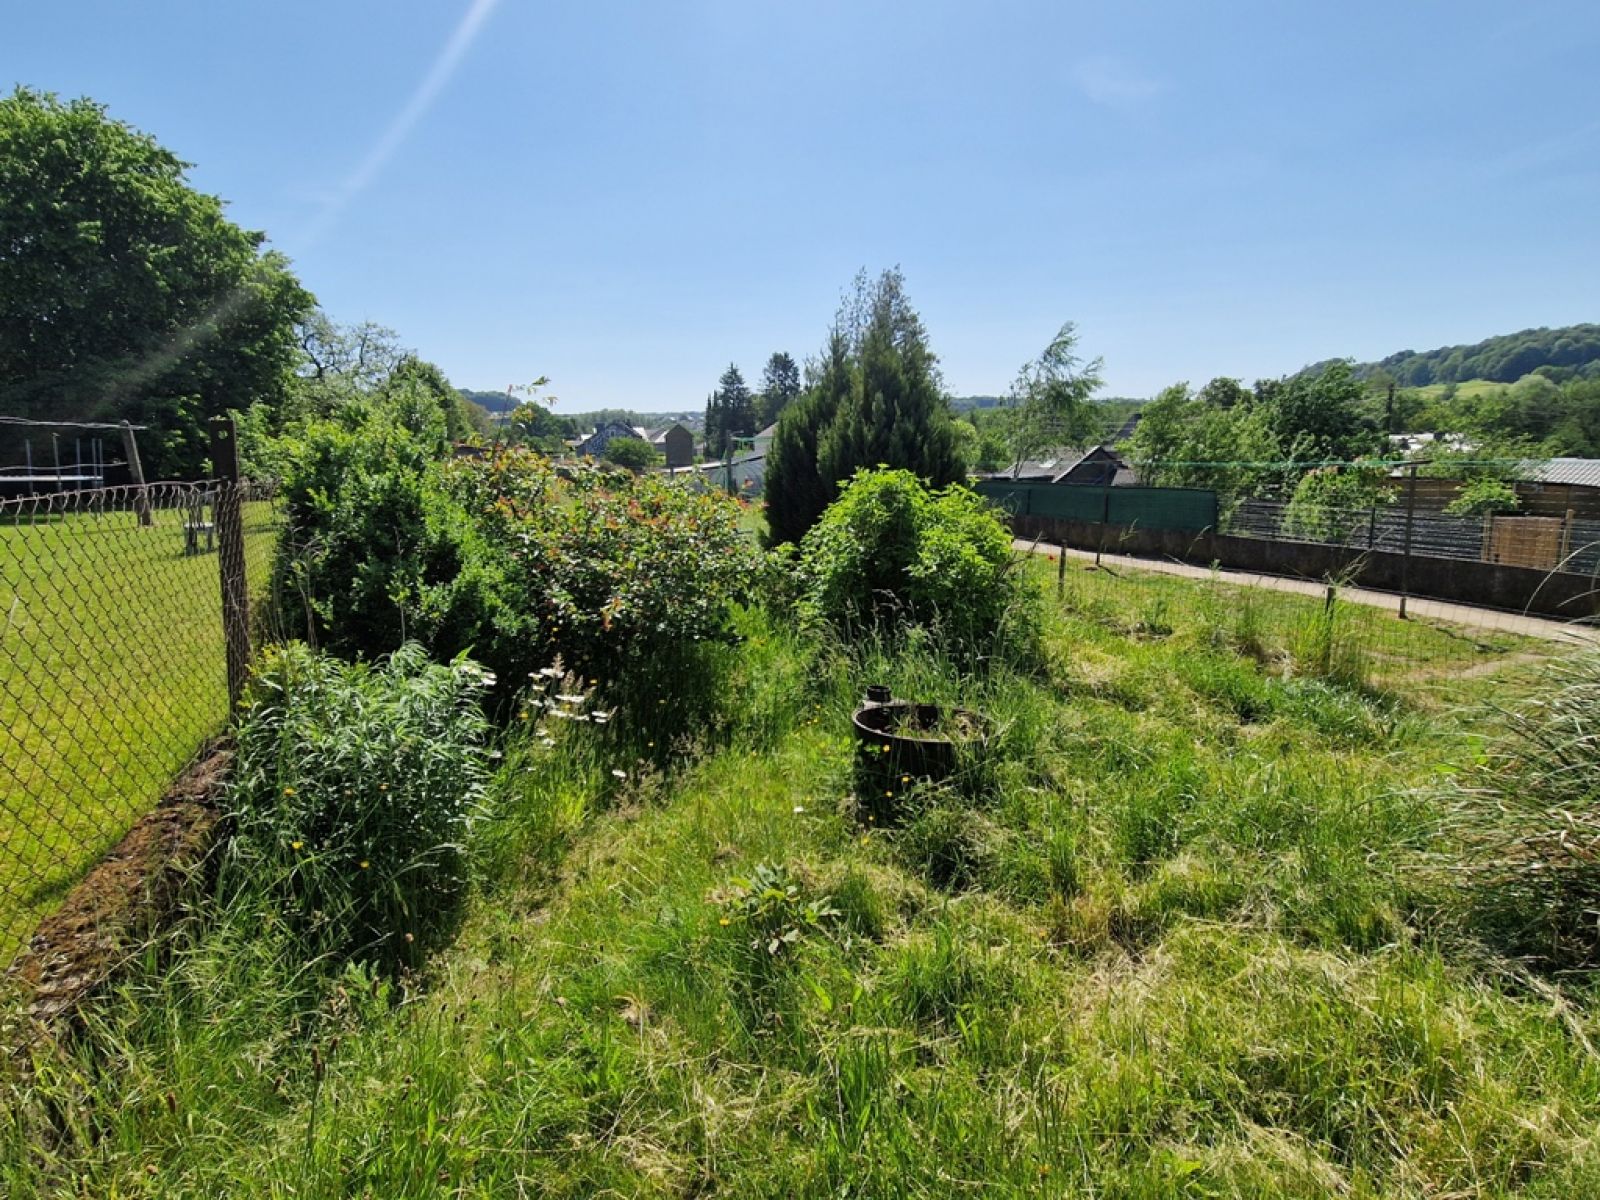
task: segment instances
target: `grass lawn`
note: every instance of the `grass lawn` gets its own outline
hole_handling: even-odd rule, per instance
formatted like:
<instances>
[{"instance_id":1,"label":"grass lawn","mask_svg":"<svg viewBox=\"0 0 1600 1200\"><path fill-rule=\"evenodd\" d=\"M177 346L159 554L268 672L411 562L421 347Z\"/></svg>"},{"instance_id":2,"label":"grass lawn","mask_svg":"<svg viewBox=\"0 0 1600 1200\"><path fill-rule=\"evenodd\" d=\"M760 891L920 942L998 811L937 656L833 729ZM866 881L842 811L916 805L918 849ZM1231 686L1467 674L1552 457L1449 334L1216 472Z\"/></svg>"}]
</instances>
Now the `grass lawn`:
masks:
<instances>
[{"instance_id":1,"label":"grass lawn","mask_svg":"<svg viewBox=\"0 0 1600 1200\"><path fill-rule=\"evenodd\" d=\"M157 509L153 527L140 528L133 514L72 515L33 525L0 525L0 877L0 968L5 965L39 919L156 798L226 717L227 698L217 554L183 555L182 511ZM246 505L247 566L257 591L268 576L274 522L267 503Z\"/></svg>"},{"instance_id":2,"label":"grass lawn","mask_svg":"<svg viewBox=\"0 0 1600 1200\"><path fill-rule=\"evenodd\" d=\"M1271 629L1317 630L1320 603L1274 594L1272 621L1241 617L1240 597L1204 584L1158 576L1120 583L1141 597L1120 607L1075 592L1045 605L1041 667L962 677L926 646L854 649L812 643L759 611L745 613L715 683L722 716L670 747L647 725L568 735L552 750L509 738L479 897L430 977L396 990L353 971L309 1013L305 977L280 929L225 919L189 931L92 1013L77 1053L14 1079L0 1109L0 1187L9 1195L213 1196L1538 1196L1600 1195L1600 1023L1581 992L1559 993L1470 947L1440 901L1453 848L1440 826L1439 786L1478 754L1495 721L1472 706L1527 688L1531 650L1415 625L1406 669L1273 645ZM856 819L850 713L866 683L984 709L997 725L991 760L957 789L888 784L901 817L886 829ZM712 683L695 679L662 706L686 705ZM1026 566L1053 598L1054 567Z\"/></svg>"}]
</instances>

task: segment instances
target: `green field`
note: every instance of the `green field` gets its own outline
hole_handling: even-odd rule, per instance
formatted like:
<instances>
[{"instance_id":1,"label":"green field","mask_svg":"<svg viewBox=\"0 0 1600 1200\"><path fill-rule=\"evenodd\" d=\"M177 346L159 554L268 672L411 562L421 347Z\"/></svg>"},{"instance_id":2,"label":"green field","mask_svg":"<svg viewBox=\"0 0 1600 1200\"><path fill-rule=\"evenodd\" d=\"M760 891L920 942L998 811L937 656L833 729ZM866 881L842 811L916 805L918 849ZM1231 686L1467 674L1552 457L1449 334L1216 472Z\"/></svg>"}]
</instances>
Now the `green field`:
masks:
<instances>
[{"instance_id":1,"label":"green field","mask_svg":"<svg viewBox=\"0 0 1600 1200\"><path fill-rule=\"evenodd\" d=\"M1465 399L1506 389L1512 385L1491 380L1475 379L1452 384L1433 384L1407 388L1407 391L1430 400L1438 400L1449 389L1453 387L1457 397Z\"/></svg>"},{"instance_id":2,"label":"green field","mask_svg":"<svg viewBox=\"0 0 1600 1200\"><path fill-rule=\"evenodd\" d=\"M1449 779L1478 756L1498 722L1476 705L1525 695L1540 671L1530 648L1418 625L1409 635L1410 674L1391 661L1352 683L1328 678L1317 655L1253 643L1261 629L1316 629L1322 604L1274 595L1274 620L1254 625L1233 590L1154 575L1117 581L1120 606L1073 586L1057 606L1052 566L1027 564L1045 596L1043 666L962 677L927 647L850 649L809 639L754 609L713 677L687 681L665 706L714 686L724 715L669 753L645 725L566 734L554 750L509 738L479 899L428 977L396 992L355 972L319 994L280 928L220 917L185 938L169 962L141 968L95 1011L71 1060L12 1082L0 1135L0 1182L9 1195L312 1196L1250 1196L1572 1196L1600 1194L1600 1025L1580 991L1561 993L1475 947L1445 902L1455 847L1442 818ZM858 818L849 715L866 683L984 709L998 728L989 765L958 790L905 787L888 828ZM747 880L772 886L754 908Z\"/></svg>"},{"instance_id":3,"label":"green field","mask_svg":"<svg viewBox=\"0 0 1600 1200\"><path fill-rule=\"evenodd\" d=\"M219 731L226 717L226 675L220 615L220 582L216 552L185 557L181 510L157 508L152 527L140 527L132 513L76 514L37 523L0 525L0 894L0 967L72 884L149 808L207 738ZM258 591L268 577L275 518L266 502L245 506L246 558L251 583Z\"/></svg>"}]
</instances>

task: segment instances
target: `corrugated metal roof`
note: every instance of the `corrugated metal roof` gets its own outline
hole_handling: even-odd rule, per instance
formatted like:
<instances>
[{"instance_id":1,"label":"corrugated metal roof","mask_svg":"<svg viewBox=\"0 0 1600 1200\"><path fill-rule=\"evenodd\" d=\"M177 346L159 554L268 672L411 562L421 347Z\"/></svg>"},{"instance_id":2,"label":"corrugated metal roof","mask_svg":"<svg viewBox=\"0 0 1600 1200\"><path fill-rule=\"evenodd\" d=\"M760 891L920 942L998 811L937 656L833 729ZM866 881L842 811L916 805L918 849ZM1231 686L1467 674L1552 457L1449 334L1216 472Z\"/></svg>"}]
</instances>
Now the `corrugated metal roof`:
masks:
<instances>
[{"instance_id":1,"label":"corrugated metal roof","mask_svg":"<svg viewBox=\"0 0 1600 1200\"><path fill-rule=\"evenodd\" d=\"M1558 457L1526 464L1525 477L1532 481L1550 484L1568 484L1579 486L1600 488L1600 459L1591 459Z\"/></svg>"}]
</instances>

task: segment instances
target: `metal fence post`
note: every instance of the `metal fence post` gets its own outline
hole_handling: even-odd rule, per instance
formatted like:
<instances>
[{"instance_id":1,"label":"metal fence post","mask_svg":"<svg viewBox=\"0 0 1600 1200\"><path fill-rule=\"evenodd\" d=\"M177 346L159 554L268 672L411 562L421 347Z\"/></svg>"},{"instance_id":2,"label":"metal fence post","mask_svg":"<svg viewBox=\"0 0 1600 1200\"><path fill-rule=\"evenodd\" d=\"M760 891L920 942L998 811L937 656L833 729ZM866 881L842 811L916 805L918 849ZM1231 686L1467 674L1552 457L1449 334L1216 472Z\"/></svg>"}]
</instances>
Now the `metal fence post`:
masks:
<instances>
[{"instance_id":1,"label":"metal fence post","mask_svg":"<svg viewBox=\"0 0 1600 1200\"><path fill-rule=\"evenodd\" d=\"M1417 473L1419 463L1411 463L1410 468L1406 519L1401 570L1401 592L1398 615L1400 619L1406 619L1409 584L1409 573L1415 509Z\"/></svg>"},{"instance_id":2,"label":"metal fence post","mask_svg":"<svg viewBox=\"0 0 1600 1200\"><path fill-rule=\"evenodd\" d=\"M217 484L215 510L222 603L222 617L225 642L230 713L236 709L242 697L248 675L250 648L247 587L242 522L241 494L235 423L230 417L217 417L210 420L210 441L213 478Z\"/></svg>"}]
</instances>

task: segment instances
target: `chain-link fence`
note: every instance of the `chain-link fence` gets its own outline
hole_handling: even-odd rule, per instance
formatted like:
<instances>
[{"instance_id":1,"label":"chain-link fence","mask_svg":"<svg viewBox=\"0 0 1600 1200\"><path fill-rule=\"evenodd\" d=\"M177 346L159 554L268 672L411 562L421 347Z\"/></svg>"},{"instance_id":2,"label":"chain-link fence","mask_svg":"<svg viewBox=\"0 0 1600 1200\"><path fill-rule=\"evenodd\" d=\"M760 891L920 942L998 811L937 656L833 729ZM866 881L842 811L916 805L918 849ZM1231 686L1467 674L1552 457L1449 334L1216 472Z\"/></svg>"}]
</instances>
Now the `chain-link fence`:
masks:
<instances>
[{"instance_id":1,"label":"chain-link fence","mask_svg":"<svg viewBox=\"0 0 1600 1200\"><path fill-rule=\"evenodd\" d=\"M1186 633L1210 645L1240 653L1284 674L1326 680L1375 692L1409 693L1430 689L1446 700L1459 693L1465 681L1518 669L1535 671L1541 661L1600 643L1600 632L1592 626L1467 605L1410 597L1402 620L1398 595L1359 587L1065 549L1042 541L1024 545L1049 559L1057 597L1073 616L1125 636L1160 639Z\"/></svg>"},{"instance_id":2,"label":"chain-link fence","mask_svg":"<svg viewBox=\"0 0 1600 1200\"><path fill-rule=\"evenodd\" d=\"M229 675L223 604L223 567L243 575L251 597L265 593L280 522L270 491L250 484L166 483L0 500L0 968L10 961L38 922L158 798L228 719ZM232 544L232 508L240 513L241 543Z\"/></svg>"}]
</instances>

